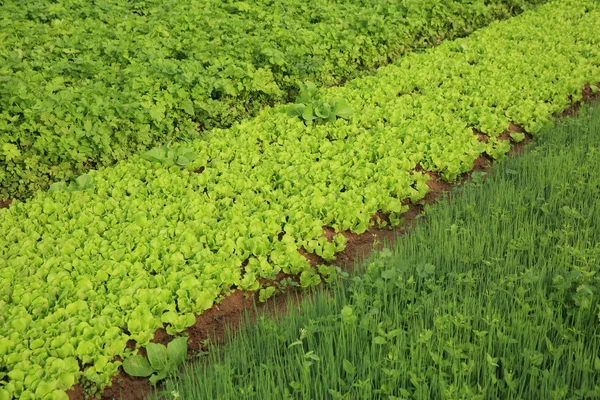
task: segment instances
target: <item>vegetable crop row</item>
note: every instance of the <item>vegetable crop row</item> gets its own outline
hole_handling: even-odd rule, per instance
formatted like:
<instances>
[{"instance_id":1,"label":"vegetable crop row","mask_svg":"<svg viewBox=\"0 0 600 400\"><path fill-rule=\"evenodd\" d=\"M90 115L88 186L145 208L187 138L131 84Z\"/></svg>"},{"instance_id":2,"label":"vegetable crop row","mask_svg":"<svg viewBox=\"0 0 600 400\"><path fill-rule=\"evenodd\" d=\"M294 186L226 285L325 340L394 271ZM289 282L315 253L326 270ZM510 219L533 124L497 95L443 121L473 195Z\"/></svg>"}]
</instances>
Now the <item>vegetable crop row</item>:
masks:
<instances>
[{"instance_id":1,"label":"vegetable crop row","mask_svg":"<svg viewBox=\"0 0 600 400\"><path fill-rule=\"evenodd\" d=\"M428 170L437 172L450 181L472 168L474 160L484 152L499 159L510 145L497 137L513 120L534 133L557 112L580 97L584 83L600 82L600 4L592 0L570 0L550 3L506 22L495 23L467 38L449 42L423 54L413 54L368 76L322 92L323 99L346 98L355 116L317 125L288 115L288 106L265 109L256 119L236 124L230 129L216 129L187 144L188 150L154 151L152 159L169 161L165 165L137 155L110 168L93 171L70 186L63 185L50 192L38 192L27 203L16 202L8 209L0 210L0 370L0 395L10 398L64 398L64 392L80 379L99 388L106 386L121 364L114 357L127 357L133 352L125 347L129 339L143 347L164 323L173 334L193 324L195 317L233 290L260 291L263 299L274 291L258 281L272 279L280 272L299 275L301 286L312 286L333 273L331 267L321 264L316 272L298 250L303 249L330 262L345 246L345 237L339 233L330 241L323 237L323 225L338 231L365 232L377 210L389 214L392 225L400 224L407 200L417 202L427 194ZM490 136L484 144L472 131L472 126Z\"/></svg>"},{"instance_id":2,"label":"vegetable crop row","mask_svg":"<svg viewBox=\"0 0 600 400\"><path fill-rule=\"evenodd\" d=\"M289 314L276 320L265 317L237 334L227 344L208 347L209 356L166 383L164 391L150 398L231 399L511 399L600 399L600 275L600 107L545 131L534 148L522 157L495 165L483 184L469 185L452 195L452 203L443 202L426 209L427 222L398 242L393 252L387 249L373 256L352 280L340 283L332 292L320 293L288 308Z\"/></svg>"},{"instance_id":3,"label":"vegetable crop row","mask_svg":"<svg viewBox=\"0 0 600 400\"><path fill-rule=\"evenodd\" d=\"M245 2L214 0L175 1L153 0L142 1L109 0L96 3L85 0L33 1L4 0L0 5L0 200L10 197L25 197L54 181L71 178L92 167L109 165L163 141L197 137L198 130L227 126L247 115L254 114L266 104L285 101L299 82L310 79L321 85L337 84L366 69L372 69L405 52L433 45L444 39L463 36L495 19L507 17L543 0L475 0L466 2L455 0L352 0L252 0Z\"/></svg>"}]
</instances>

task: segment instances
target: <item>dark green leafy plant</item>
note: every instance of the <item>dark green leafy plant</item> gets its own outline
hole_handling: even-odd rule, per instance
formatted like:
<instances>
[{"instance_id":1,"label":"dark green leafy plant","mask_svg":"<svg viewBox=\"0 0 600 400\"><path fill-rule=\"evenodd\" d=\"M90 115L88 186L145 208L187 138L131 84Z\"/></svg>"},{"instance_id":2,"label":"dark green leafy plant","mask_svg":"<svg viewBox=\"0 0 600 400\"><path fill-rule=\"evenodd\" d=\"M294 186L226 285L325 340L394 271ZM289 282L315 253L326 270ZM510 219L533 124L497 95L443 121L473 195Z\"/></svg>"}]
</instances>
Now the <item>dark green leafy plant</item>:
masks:
<instances>
[{"instance_id":1,"label":"dark green leafy plant","mask_svg":"<svg viewBox=\"0 0 600 400\"><path fill-rule=\"evenodd\" d=\"M295 88L295 82L311 80L321 86L336 84L387 63L397 56L467 34L492 22L518 13L527 7L547 0L446 0L384 1L378 0L301 2L294 0L236 2L217 0L193 0L180 2L111 0L103 3L101 11L89 0L30 0L5 0L0 3L0 14L3 18L0 48L0 197L29 197L34 191L48 186L50 180L69 180L92 165L106 166L170 139L191 139L199 130L228 126L244 117L255 114L266 104L284 102ZM306 113L323 119L331 116L325 109Z\"/></svg>"},{"instance_id":2,"label":"dark green leafy plant","mask_svg":"<svg viewBox=\"0 0 600 400\"><path fill-rule=\"evenodd\" d=\"M73 182L69 183L62 181L53 183L50 187L48 191L52 193L53 192L66 191L77 191L89 189L94 187L93 178L88 174L83 174L76 178Z\"/></svg>"},{"instance_id":3,"label":"dark green leafy plant","mask_svg":"<svg viewBox=\"0 0 600 400\"><path fill-rule=\"evenodd\" d=\"M146 345L147 358L138 354L128 357L123 363L123 368L126 373L132 376L139 377L150 377L149 382L155 386L157 382L165 378L177 370L177 367L185 361L187 354L187 337L182 336L175 339L169 343L166 347L162 344L150 343Z\"/></svg>"},{"instance_id":4,"label":"dark green leafy plant","mask_svg":"<svg viewBox=\"0 0 600 400\"><path fill-rule=\"evenodd\" d=\"M324 100L319 96L319 92L315 84L310 81L300 85L300 94L296 97L295 102L287 107L287 114L293 117L299 117L307 123L318 123L333 122L338 118L349 119L353 114L352 108L346 100L337 98L330 100Z\"/></svg>"},{"instance_id":5,"label":"dark green leafy plant","mask_svg":"<svg viewBox=\"0 0 600 400\"><path fill-rule=\"evenodd\" d=\"M149 161L163 164L167 166L171 166L175 165L181 167L186 167L191 162L195 160L196 156L192 149L180 145L172 146L166 144L160 147L156 147L142 154L141 157Z\"/></svg>"}]
</instances>

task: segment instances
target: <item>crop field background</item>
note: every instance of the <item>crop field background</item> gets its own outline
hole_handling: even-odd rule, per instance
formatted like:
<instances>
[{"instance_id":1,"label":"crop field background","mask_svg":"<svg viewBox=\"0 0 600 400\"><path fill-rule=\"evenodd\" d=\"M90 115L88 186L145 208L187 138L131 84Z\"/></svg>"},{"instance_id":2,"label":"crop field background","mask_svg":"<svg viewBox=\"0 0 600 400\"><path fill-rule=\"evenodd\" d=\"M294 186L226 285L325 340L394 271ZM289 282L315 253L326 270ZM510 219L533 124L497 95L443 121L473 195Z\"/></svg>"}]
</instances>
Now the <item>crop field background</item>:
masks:
<instances>
[{"instance_id":1,"label":"crop field background","mask_svg":"<svg viewBox=\"0 0 600 400\"><path fill-rule=\"evenodd\" d=\"M255 114L265 105L289 100L300 82L311 80L320 85L339 84L363 71L375 68L406 52L434 45L443 40L466 35L496 19L509 17L546 0L475 1L439 0L398 1L386 0L337 1L259 0L244 2L213 0L178 1L174 0L106 0L91 2L87 0L33 1L4 0L0 5L0 197L23 198L54 181L72 178L93 167L107 165L169 139L190 139L198 136L198 131L213 127L225 127L245 116Z\"/></svg>"},{"instance_id":2,"label":"crop field background","mask_svg":"<svg viewBox=\"0 0 600 400\"><path fill-rule=\"evenodd\" d=\"M597 112L566 127L552 124L567 109L599 94L600 82L600 3L594 0L512 1L321 2L273 1L238 2L110 1L96 3L35 1L22 4L9 0L0 3L0 197L14 200L0 212L0 399L77 399L100 394L126 366L163 349L150 343L161 328L180 345L200 317L230 295L242 293L263 302L287 286L305 289L336 280L341 271L334 264L353 238L371 229L400 227L411 207L421 207L437 186L458 183L468 172L504 158L511 146L541 134L544 141L523 163L497 173L481 188L464 191L483 196L459 216L440 209L452 222L433 222L431 233L416 232L400 246L374 260L365 277L340 286L331 305L313 305L324 325L346 330L345 336L329 333L315 341L311 326L272 328L286 339L260 352L261 360L283 357L255 370L247 353L238 352L225 371L217 350L212 368L184 375L187 385L172 389L188 397L228 398L278 393L275 398L479 398L497 397L530 398L538 392L552 398L597 396L597 352L597 222ZM259 333L250 333L233 347L259 345ZM182 348L172 345L169 357L184 359ZM573 144L559 163L559 144ZM526 184L544 194L522 194ZM298 313L291 322L306 325ZM150 382L167 375L166 368Z\"/></svg>"},{"instance_id":3,"label":"crop field background","mask_svg":"<svg viewBox=\"0 0 600 400\"><path fill-rule=\"evenodd\" d=\"M209 349L205 368L188 368L178 379L167 382L162 399L172 399L174 391L185 399L257 399L592 399L600 397L600 304L599 299L600 225L600 107L584 111L578 118L565 120L541 133L538 144L525 155L493 166L487 178L451 192L451 201L426 208L425 223L397 242L392 252L388 248L374 255L350 280L338 283L332 292L323 290L278 320L264 319L231 340L226 347Z\"/></svg>"}]
</instances>

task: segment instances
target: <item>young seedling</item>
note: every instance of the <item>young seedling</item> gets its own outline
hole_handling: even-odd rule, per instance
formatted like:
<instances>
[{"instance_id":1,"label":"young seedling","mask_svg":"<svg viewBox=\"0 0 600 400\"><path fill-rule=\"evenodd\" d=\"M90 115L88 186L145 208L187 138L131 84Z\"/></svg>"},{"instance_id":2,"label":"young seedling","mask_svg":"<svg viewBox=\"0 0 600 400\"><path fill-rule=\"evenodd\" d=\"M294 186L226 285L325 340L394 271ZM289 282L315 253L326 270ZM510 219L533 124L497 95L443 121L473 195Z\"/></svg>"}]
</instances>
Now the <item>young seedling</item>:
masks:
<instances>
[{"instance_id":1,"label":"young seedling","mask_svg":"<svg viewBox=\"0 0 600 400\"><path fill-rule=\"evenodd\" d=\"M338 118L348 119L352 116L353 112L350 106L346 100L338 98L326 101L321 98L318 94L318 90L315 84L310 81L300 85L300 95L296 97L295 103L288 106L287 111L289 116L302 118L307 124L314 123L334 122Z\"/></svg>"},{"instance_id":2,"label":"young seedling","mask_svg":"<svg viewBox=\"0 0 600 400\"><path fill-rule=\"evenodd\" d=\"M168 166L176 165L180 167L185 167L197 157L192 150L186 147L179 145L172 146L168 143L162 146L154 148L142 154L142 158L149 161L164 164Z\"/></svg>"},{"instance_id":3,"label":"young seedling","mask_svg":"<svg viewBox=\"0 0 600 400\"><path fill-rule=\"evenodd\" d=\"M172 341L165 347L164 345L155 343L149 343L146 347L148 358L145 358L137 354L126 359L123 363L123 368L126 373L132 376L139 377L150 377L149 382L155 386L157 382L167 377L176 371L178 366L185 361L187 354L187 337L178 337Z\"/></svg>"}]
</instances>

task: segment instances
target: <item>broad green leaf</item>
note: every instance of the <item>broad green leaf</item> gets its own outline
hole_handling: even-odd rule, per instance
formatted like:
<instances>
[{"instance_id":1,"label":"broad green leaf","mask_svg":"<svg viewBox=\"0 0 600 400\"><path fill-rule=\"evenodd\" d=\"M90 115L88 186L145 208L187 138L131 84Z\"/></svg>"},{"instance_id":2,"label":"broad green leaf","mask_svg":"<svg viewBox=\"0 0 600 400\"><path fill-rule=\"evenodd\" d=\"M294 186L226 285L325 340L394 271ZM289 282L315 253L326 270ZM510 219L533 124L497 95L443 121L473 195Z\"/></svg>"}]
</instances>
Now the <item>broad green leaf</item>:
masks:
<instances>
[{"instance_id":1,"label":"broad green leaf","mask_svg":"<svg viewBox=\"0 0 600 400\"><path fill-rule=\"evenodd\" d=\"M167 155L163 148L154 148L142 154L142 158L152 162L158 162L162 163L166 162L167 158Z\"/></svg>"},{"instance_id":2,"label":"broad green leaf","mask_svg":"<svg viewBox=\"0 0 600 400\"><path fill-rule=\"evenodd\" d=\"M10 393L6 390L0 387L0 400L8 400L12 399L12 397Z\"/></svg>"},{"instance_id":3,"label":"broad green leaf","mask_svg":"<svg viewBox=\"0 0 600 400\"><path fill-rule=\"evenodd\" d=\"M153 374L154 370L150 364L148 360L140 355L134 355L129 357L124 360L122 365L124 371L128 374L132 376L139 377L147 377Z\"/></svg>"},{"instance_id":4,"label":"broad green leaf","mask_svg":"<svg viewBox=\"0 0 600 400\"><path fill-rule=\"evenodd\" d=\"M160 122L164 119L165 107L163 104L158 104L150 108L150 109L149 113L152 118L153 119L158 122Z\"/></svg>"},{"instance_id":5,"label":"broad green leaf","mask_svg":"<svg viewBox=\"0 0 600 400\"><path fill-rule=\"evenodd\" d=\"M172 324L173 323L177 320L178 316L178 315L176 312L172 311L168 311L162 314L161 321L164 323Z\"/></svg>"},{"instance_id":6,"label":"broad green leaf","mask_svg":"<svg viewBox=\"0 0 600 400\"><path fill-rule=\"evenodd\" d=\"M179 155L184 157L190 162L194 161L196 158L196 153L191 149L183 147L184 148L180 148L179 153Z\"/></svg>"},{"instance_id":7,"label":"broad green leaf","mask_svg":"<svg viewBox=\"0 0 600 400\"><path fill-rule=\"evenodd\" d=\"M186 358L187 354L187 337L182 336L175 339L168 343L166 351L169 363L176 366L184 362Z\"/></svg>"},{"instance_id":8,"label":"broad green leaf","mask_svg":"<svg viewBox=\"0 0 600 400\"><path fill-rule=\"evenodd\" d=\"M302 114L302 118L307 121L313 121L315 118L315 116L313 112L313 106L312 104L308 104L305 108Z\"/></svg>"},{"instance_id":9,"label":"broad green leaf","mask_svg":"<svg viewBox=\"0 0 600 400\"><path fill-rule=\"evenodd\" d=\"M306 107L305 104L299 103L295 103L297 104L291 104L286 107L287 114L291 117L301 117Z\"/></svg>"},{"instance_id":10,"label":"broad green leaf","mask_svg":"<svg viewBox=\"0 0 600 400\"><path fill-rule=\"evenodd\" d=\"M175 163L177 165L183 167L187 166L192 160L190 160L184 156L183 155L179 155L176 160Z\"/></svg>"},{"instance_id":11,"label":"broad green leaf","mask_svg":"<svg viewBox=\"0 0 600 400\"><path fill-rule=\"evenodd\" d=\"M330 114L330 112L326 107L322 106L319 106L314 108L314 112L316 116L321 118L325 119L329 118Z\"/></svg>"},{"instance_id":12,"label":"broad green leaf","mask_svg":"<svg viewBox=\"0 0 600 400\"><path fill-rule=\"evenodd\" d=\"M79 190L87 189L93 187L92 181L92 177L88 174L83 174L76 179L76 182Z\"/></svg>"},{"instance_id":13,"label":"broad green leaf","mask_svg":"<svg viewBox=\"0 0 600 400\"><path fill-rule=\"evenodd\" d=\"M56 182L50 185L50 187L48 191L51 193L54 192L66 191L68 188L68 186L66 182L62 181L58 182Z\"/></svg>"},{"instance_id":14,"label":"broad green leaf","mask_svg":"<svg viewBox=\"0 0 600 400\"><path fill-rule=\"evenodd\" d=\"M308 104L312 102L317 94L318 90L316 85L312 82L308 81L300 85L300 94L296 100L297 103L301 103Z\"/></svg>"},{"instance_id":15,"label":"broad green leaf","mask_svg":"<svg viewBox=\"0 0 600 400\"><path fill-rule=\"evenodd\" d=\"M163 369L167 368L168 364L166 348L164 345L156 343L148 343L146 346L146 350L150 364L154 370L158 371L162 371Z\"/></svg>"},{"instance_id":16,"label":"broad green leaf","mask_svg":"<svg viewBox=\"0 0 600 400\"><path fill-rule=\"evenodd\" d=\"M339 99L335 99L332 103L332 110L335 115L339 117L344 119L348 119L353 115L353 111L352 109L346 100Z\"/></svg>"},{"instance_id":17,"label":"broad green leaf","mask_svg":"<svg viewBox=\"0 0 600 400\"><path fill-rule=\"evenodd\" d=\"M196 115L195 114L193 103L188 99L181 101L181 108L188 114L192 116Z\"/></svg>"},{"instance_id":18,"label":"broad green leaf","mask_svg":"<svg viewBox=\"0 0 600 400\"><path fill-rule=\"evenodd\" d=\"M53 400L69 400L69 397L65 391L61 390L55 390L49 395L51 396L50 399Z\"/></svg>"}]
</instances>

